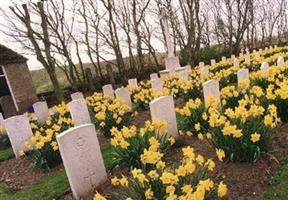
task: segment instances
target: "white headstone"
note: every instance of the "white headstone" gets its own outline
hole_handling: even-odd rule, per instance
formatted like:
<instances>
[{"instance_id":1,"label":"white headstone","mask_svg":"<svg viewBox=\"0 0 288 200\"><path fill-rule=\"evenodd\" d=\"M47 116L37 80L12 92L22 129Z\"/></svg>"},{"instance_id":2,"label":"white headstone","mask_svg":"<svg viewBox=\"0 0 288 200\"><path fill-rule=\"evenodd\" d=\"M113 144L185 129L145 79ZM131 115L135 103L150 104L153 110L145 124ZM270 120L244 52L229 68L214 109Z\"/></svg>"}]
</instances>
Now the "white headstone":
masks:
<instances>
[{"instance_id":1,"label":"white headstone","mask_svg":"<svg viewBox=\"0 0 288 200\"><path fill-rule=\"evenodd\" d=\"M200 62L199 65L200 68L205 66L205 63L204 62Z\"/></svg>"},{"instance_id":2,"label":"white headstone","mask_svg":"<svg viewBox=\"0 0 288 200\"><path fill-rule=\"evenodd\" d=\"M188 77L189 73L186 67L182 67L178 68L175 68L175 75L177 75L180 79L187 80L188 80Z\"/></svg>"},{"instance_id":3,"label":"white headstone","mask_svg":"<svg viewBox=\"0 0 288 200\"><path fill-rule=\"evenodd\" d=\"M210 81L206 81L203 86L203 90L204 96L205 104L208 104L211 98L211 97L215 99L220 105L220 92L219 81L217 80L208 80Z\"/></svg>"},{"instance_id":4,"label":"white headstone","mask_svg":"<svg viewBox=\"0 0 288 200\"><path fill-rule=\"evenodd\" d=\"M222 58L222 61L226 61L226 57L224 55Z\"/></svg>"},{"instance_id":5,"label":"white headstone","mask_svg":"<svg viewBox=\"0 0 288 200\"><path fill-rule=\"evenodd\" d=\"M160 72L159 70L160 76L160 78L163 80L169 78L170 76L171 71L169 70L161 70Z\"/></svg>"},{"instance_id":6,"label":"white headstone","mask_svg":"<svg viewBox=\"0 0 288 200\"><path fill-rule=\"evenodd\" d=\"M264 77L268 77L269 75L269 64L267 62L263 62L261 65L260 69L261 71L262 76Z\"/></svg>"},{"instance_id":7,"label":"white headstone","mask_svg":"<svg viewBox=\"0 0 288 200\"><path fill-rule=\"evenodd\" d=\"M206 65L200 67L200 69L201 75L205 77L208 75L209 71L209 66L208 65L204 66Z\"/></svg>"},{"instance_id":8,"label":"white headstone","mask_svg":"<svg viewBox=\"0 0 288 200\"><path fill-rule=\"evenodd\" d=\"M71 95L71 99L74 100L80 99L84 99L84 96L82 92L76 92L72 94Z\"/></svg>"},{"instance_id":9,"label":"white headstone","mask_svg":"<svg viewBox=\"0 0 288 200\"><path fill-rule=\"evenodd\" d=\"M156 90L161 91L163 90L163 84L161 79L152 79L151 82L152 88Z\"/></svg>"},{"instance_id":10,"label":"white headstone","mask_svg":"<svg viewBox=\"0 0 288 200\"><path fill-rule=\"evenodd\" d=\"M122 99L122 100L124 103L125 104L131 108L132 108L132 103L130 94L128 88L120 87L122 88L117 88L115 91L116 97Z\"/></svg>"},{"instance_id":11,"label":"white headstone","mask_svg":"<svg viewBox=\"0 0 288 200\"><path fill-rule=\"evenodd\" d=\"M234 54L232 54L231 57L232 61L236 58Z\"/></svg>"},{"instance_id":12,"label":"white headstone","mask_svg":"<svg viewBox=\"0 0 288 200\"><path fill-rule=\"evenodd\" d=\"M110 97L112 99L116 98L115 97L114 94L114 90L112 85L110 84L106 84L108 85L104 85L102 88L103 92L104 95Z\"/></svg>"},{"instance_id":13,"label":"white headstone","mask_svg":"<svg viewBox=\"0 0 288 200\"><path fill-rule=\"evenodd\" d=\"M45 123L49 116L49 109L46 101L39 101L41 102L37 102L33 104L33 106L34 112L37 118L37 121L41 124Z\"/></svg>"},{"instance_id":14,"label":"white headstone","mask_svg":"<svg viewBox=\"0 0 288 200\"><path fill-rule=\"evenodd\" d=\"M239 66L239 61L236 57L233 61L233 66L237 66L235 67Z\"/></svg>"},{"instance_id":15,"label":"white headstone","mask_svg":"<svg viewBox=\"0 0 288 200\"><path fill-rule=\"evenodd\" d=\"M245 62L250 63L250 54L246 54L244 55L245 61Z\"/></svg>"},{"instance_id":16,"label":"white headstone","mask_svg":"<svg viewBox=\"0 0 288 200\"><path fill-rule=\"evenodd\" d=\"M1 112L0 113L0 127L4 127L4 118Z\"/></svg>"},{"instance_id":17,"label":"white headstone","mask_svg":"<svg viewBox=\"0 0 288 200\"><path fill-rule=\"evenodd\" d=\"M256 51L255 53L255 57L258 58L260 58L260 53Z\"/></svg>"},{"instance_id":18,"label":"white headstone","mask_svg":"<svg viewBox=\"0 0 288 200\"><path fill-rule=\"evenodd\" d=\"M84 125L82 124L87 124L91 123L90 115L88 109L87 104L85 100L86 99L77 99L79 100L74 100L72 101L68 104L72 119L74 120L75 124L75 126Z\"/></svg>"},{"instance_id":19,"label":"white headstone","mask_svg":"<svg viewBox=\"0 0 288 200\"><path fill-rule=\"evenodd\" d=\"M189 73L191 72L191 65L186 65L184 66Z\"/></svg>"},{"instance_id":20,"label":"white headstone","mask_svg":"<svg viewBox=\"0 0 288 200\"><path fill-rule=\"evenodd\" d=\"M154 79L158 79L159 78L157 73L153 73L151 74L150 75L150 80Z\"/></svg>"},{"instance_id":21,"label":"white headstone","mask_svg":"<svg viewBox=\"0 0 288 200\"><path fill-rule=\"evenodd\" d=\"M165 58L165 64L166 70L172 70L176 68L181 67L179 60L179 58L175 56L173 57L169 57Z\"/></svg>"},{"instance_id":22,"label":"white headstone","mask_svg":"<svg viewBox=\"0 0 288 200\"><path fill-rule=\"evenodd\" d=\"M268 47L265 47L265 51L269 50L268 49Z\"/></svg>"},{"instance_id":23,"label":"white headstone","mask_svg":"<svg viewBox=\"0 0 288 200\"><path fill-rule=\"evenodd\" d=\"M132 86L138 86L138 83L136 78L132 79L130 79L128 80L128 84Z\"/></svg>"},{"instance_id":24,"label":"white headstone","mask_svg":"<svg viewBox=\"0 0 288 200\"><path fill-rule=\"evenodd\" d=\"M28 149L24 145L26 141L30 140L30 139L33 135L29 122L29 118L24 115L18 115L4 120L5 128L12 146L14 153L16 158L20 158L19 151L23 150L24 151Z\"/></svg>"},{"instance_id":25,"label":"white headstone","mask_svg":"<svg viewBox=\"0 0 288 200\"><path fill-rule=\"evenodd\" d=\"M281 67L284 66L285 62L283 57L281 56L279 56L277 60L277 66Z\"/></svg>"},{"instance_id":26,"label":"white headstone","mask_svg":"<svg viewBox=\"0 0 288 200\"><path fill-rule=\"evenodd\" d=\"M243 81L249 80L249 70L247 69L240 69L237 73L237 79L239 84L242 80Z\"/></svg>"},{"instance_id":27,"label":"white headstone","mask_svg":"<svg viewBox=\"0 0 288 200\"><path fill-rule=\"evenodd\" d=\"M174 101L172 96L162 96L150 102L149 107L150 105L150 110L152 121L155 120L163 120L167 122L168 134L169 134L176 137L178 134L176 118Z\"/></svg>"},{"instance_id":28,"label":"white headstone","mask_svg":"<svg viewBox=\"0 0 288 200\"><path fill-rule=\"evenodd\" d=\"M211 59L210 64L211 62L211 66L212 65L216 64L216 60L215 59Z\"/></svg>"},{"instance_id":29,"label":"white headstone","mask_svg":"<svg viewBox=\"0 0 288 200\"><path fill-rule=\"evenodd\" d=\"M78 200L83 199L87 199L90 194L95 190L95 188L103 184L107 179L107 175L101 153L100 147L96 133L95 126L92 124L87 124L69 129L56 136L64 166L70 185L74 198Z\"/></svg>"}]
</instances>

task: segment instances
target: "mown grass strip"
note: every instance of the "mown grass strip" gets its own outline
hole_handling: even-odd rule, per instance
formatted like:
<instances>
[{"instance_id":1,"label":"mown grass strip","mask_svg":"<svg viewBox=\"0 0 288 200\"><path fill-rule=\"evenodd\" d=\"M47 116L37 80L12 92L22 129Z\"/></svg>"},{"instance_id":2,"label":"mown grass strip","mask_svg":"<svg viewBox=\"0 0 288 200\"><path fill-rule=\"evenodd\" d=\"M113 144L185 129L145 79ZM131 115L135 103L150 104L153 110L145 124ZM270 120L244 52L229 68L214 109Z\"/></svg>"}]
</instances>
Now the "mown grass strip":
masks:
<instances>
[{"instance_id":1,"label":"mown grass strip","mask_svg":"<svg viewBox=\"0 0 288 200\"><path fill-rule=\"evenodd\" d=\"M64 171L60 171L48 175L44 177L38 182L30 186L19 191L12 191L6 183L0 181L0 200L29 200L36 199L47 200L56 199L62 196L66 193L69 192L70 188L68 180L66 175ZM105 165L107 170L111 168L112 160L110 159L110 155L113 150L112 145L103 145L101 148L102 153ZM12 156L13 158L13 152L11 148L10 149L0 150L0 161L8 159Z\"/></svg>"}]
</instances>

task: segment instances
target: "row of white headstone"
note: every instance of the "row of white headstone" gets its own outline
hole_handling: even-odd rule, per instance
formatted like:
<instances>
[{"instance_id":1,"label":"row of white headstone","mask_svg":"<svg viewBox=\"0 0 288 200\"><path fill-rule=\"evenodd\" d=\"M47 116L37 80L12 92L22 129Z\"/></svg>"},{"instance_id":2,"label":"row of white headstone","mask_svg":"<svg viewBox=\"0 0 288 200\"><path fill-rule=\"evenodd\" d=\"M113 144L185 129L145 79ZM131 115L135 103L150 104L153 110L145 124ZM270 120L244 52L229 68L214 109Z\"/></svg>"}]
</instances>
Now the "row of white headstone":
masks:
<instances>
[{"instance_id":1,"label":"row of white headstone","mask_svg":"<svg viewBox=\"0 0 288 200\"><path fill-rule=\"evenodd\" d=\"M64 166L66 171L73 194L76 199L80 199L85 197L98 186L107 180L107 175L102 157L95 127L91 122L90 117L85 99L79 93L72 98L73 100L68 104L72 118L75 122L75 127L68 130L56 136ZM19 150L25 150L25 141L29 140L33 134L29 122L29 118L23 115L20 115L4 120L4 124L13 148L16 158L19 158ZM178 132L176 118L174 101L172 96L162 96L150 102L150 110L152 120L163 120L167 122L168 134L178 137ZM212 97L220 101L220 94L219 81L215 80L210 80L204 83L203 88L205 103ZM37 119L43 123L49 114L49 110L46 102L39 102L33 105ZM249 73L248 69L242 69L237 72L238 81L249 79Z\"/></svg>"},{"instance_id":2,"label":"row of white headstone","mask_svg":"<svg viewBox=\"0 0 288 200\"><path fill-rule=\"evenodd\" d=\"M63 132L56 136L60 152L73 194L76 199L83 199L99 185L106 181L107 175L102 157L95 127L91 122L89 113L85 99L78 94L80 98L75 98L68 104L72 118L75 122L75 127ZM26 151L25 142L29 140L33 135L28 117L24 115L19 115L7 119L0 122L5 128L12 146L16 158L20 158L19 151L22 150ZM38 102L33 105L38 120L43 121L47 120L49 111L48 107L46 102Z\"/></svg>"}]
</instances>

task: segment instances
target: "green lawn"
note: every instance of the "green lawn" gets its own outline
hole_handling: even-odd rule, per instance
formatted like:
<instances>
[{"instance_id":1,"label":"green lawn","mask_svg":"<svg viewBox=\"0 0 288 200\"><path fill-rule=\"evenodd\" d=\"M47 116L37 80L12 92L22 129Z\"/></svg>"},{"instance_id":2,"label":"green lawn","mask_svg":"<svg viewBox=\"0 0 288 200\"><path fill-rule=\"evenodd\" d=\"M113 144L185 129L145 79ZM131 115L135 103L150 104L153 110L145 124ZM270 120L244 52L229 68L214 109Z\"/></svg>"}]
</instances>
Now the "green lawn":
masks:
<instances>
[{"instance_id":1,"label":"green lawn","mask_svg":"<svg viewBox=\"0 0 288 200\"><path fill-rule=\"evenodd\" d=\"M47 176L42 178L39 182L35 183L29 187L26 188L19 191L12 191L6 183L0 181L0 200L32 200L36 199L47 200L56 199L62 196L70 190L69 183L65 172L61 171L62 172L56 172ZM102 153L105 165L107 170L111 169L111 161L110 156L112 149L112 145L103 145L101 148ZM2 161L11 158L11 152L13 154L12 149L7 149L3 150L0 150L0 161Z\"/></svg>"},{"instance_id":2,"label":"green lawn","mask_svg":"<svg viewBox=\"0 0 288 200\"><path fill-rule=\"evenodd\" d=\"M10 158L14 157L14 154L12 148L8 148L6 149L1 149L0 152L0 162L1 162Z\"/></svg>"},{"instance_id":3,"label":"green lawn","mask_svg":"<svg viewBox=\"0 0 288 200\"><path fill-rule=\"evenodd\" d=\"M287 200L288 198L288 155L285 160L284 158L283 164L280 170L273 176L272 181L272 185L267 188L264 192L263 195L263 199L266 200Z\"/></svg>"}]
</instances>

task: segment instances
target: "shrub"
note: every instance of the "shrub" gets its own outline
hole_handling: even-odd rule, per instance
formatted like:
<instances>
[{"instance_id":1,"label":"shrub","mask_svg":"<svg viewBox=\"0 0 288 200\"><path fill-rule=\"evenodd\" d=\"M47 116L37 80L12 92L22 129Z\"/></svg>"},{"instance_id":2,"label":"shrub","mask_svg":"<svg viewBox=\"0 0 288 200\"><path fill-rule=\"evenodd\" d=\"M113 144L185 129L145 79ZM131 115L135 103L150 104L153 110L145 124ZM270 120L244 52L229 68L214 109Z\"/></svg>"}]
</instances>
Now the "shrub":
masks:
<instances>
[{"instance_id":1,"label":"shrub","mask_svg":"<svg viewBox=\"0 0 288 200\"><path fill-rule=\"evenodd\" d=\"M114 148L111 156L112 162L114 167L118 165L131 169L136 168L142 168L143 166L142 162L143 160L143 155L141 158L141 154L155 154L157 160L159 158L163 155L162 153L166 152L170 145L174 144L174 138L167 135L167 127L165 123L161 121L157 121L152 123L147 121L144 128L137 130L135 126L127 127L123 127L119 132L115 127L111 130L113 138L111 139L111 143ZM155 153L158 149L161 153ZM149 168L149 165L145 166Z\"/></svg>"}]
</instances>

